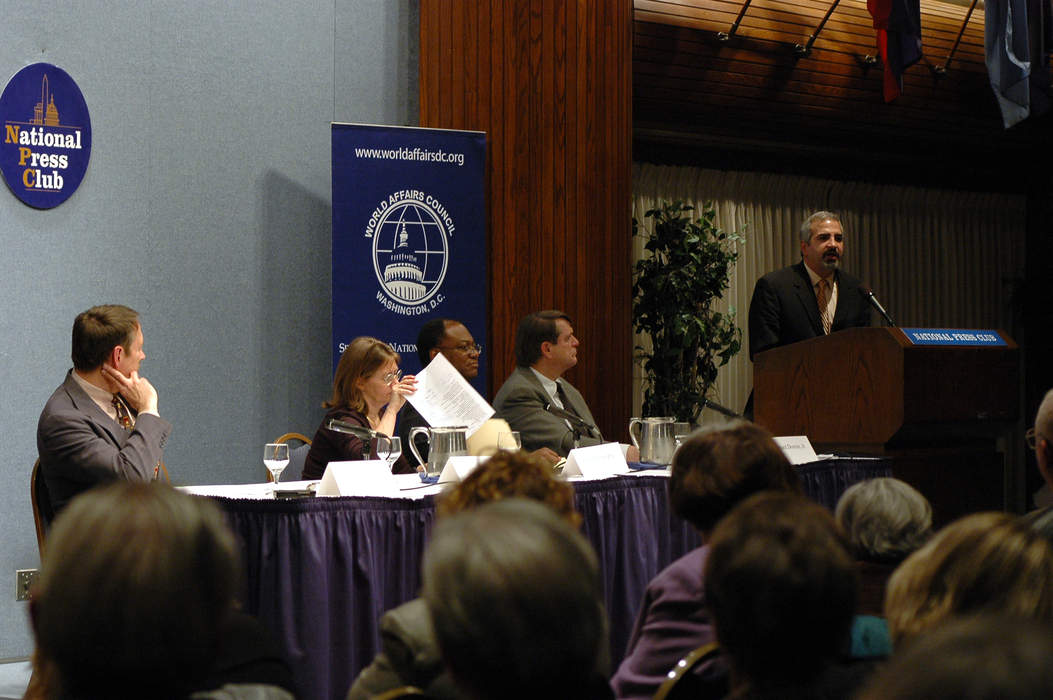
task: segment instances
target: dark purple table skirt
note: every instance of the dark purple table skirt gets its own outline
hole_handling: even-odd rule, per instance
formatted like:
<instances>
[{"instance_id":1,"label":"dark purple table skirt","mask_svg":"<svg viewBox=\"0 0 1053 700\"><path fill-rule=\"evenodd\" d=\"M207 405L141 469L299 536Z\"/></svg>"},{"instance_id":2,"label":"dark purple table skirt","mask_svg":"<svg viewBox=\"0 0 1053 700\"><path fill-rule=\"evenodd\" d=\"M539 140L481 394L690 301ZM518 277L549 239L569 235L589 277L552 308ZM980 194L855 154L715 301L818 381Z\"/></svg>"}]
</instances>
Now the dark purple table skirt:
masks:
<instances>
[{"instance_id":1,"label":"dark purple table skirt","mask_svg":"<svg viewBox=\"0 0 1053 700\"><path fill-rule=\"evenodd\" d=\"M434 517L434 499L410 500L350 497L283 501L218 499L242 545L246 571L245 609L269 626L284 646L304 700L341 700L360 670L370 663L379 648L379 619L383 612L419 595L420 563ZM610 623L612 670L620 663L647 583L664 567L700 544L698 533L669 510L666 478L645 476L576 483L576 506L583 516L582 531L597 551ZM844 462L837 460L800 468L805 491L831 508L844 488L858 480L887 473L887 467L871 462Z\"/></svg>"},{"instance_id":2,"label":"dark purple table skirt","mask_svg":"<svg viewBox=\"0 0 1053 700\"><path fill-rule=\"evenodd\" d=\"M839 498L848 487L860 481L872 478L892 476L892 460L887 458L873 459L853 459L845 457L801 465L795 468L801 480L802 488L807 496L833 511Z\"/></svg>"}]
</instances>

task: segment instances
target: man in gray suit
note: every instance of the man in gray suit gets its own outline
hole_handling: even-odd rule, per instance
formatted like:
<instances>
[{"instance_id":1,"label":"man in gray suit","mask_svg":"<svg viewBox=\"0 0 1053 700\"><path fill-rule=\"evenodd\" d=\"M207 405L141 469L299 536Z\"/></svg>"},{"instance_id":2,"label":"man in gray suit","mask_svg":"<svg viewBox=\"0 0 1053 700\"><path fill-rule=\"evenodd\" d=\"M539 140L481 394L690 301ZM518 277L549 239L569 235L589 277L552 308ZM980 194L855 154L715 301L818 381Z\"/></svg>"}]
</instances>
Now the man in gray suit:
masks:
<instances>
[{"instance_id":1,"label":"man in gray suit","mask_svg":"<svg viewBox=\"0 0 1053 700\"><path fill-rule=\"evenodd\" d=\"M531 314L522 319L517 330L515 345L517 367L498 391L494 400L496 417L505 419L512 429L520 432L523 449L530 451L548 447L563 458L575 447L601 444L604 440L583 397L562 375L577 364L577 349L579 345L568 316L559 310L548 310ZM571 417L560 417L545 409L549 405L569 413Z\"/></svg>"},{"instance_id":2,"label":"man in gray suit","mask_svg":"<svg viewBox=\"0 0 1053 700\"><path fill-rule=\"evenodd\" d=\"M158 415L158 395L152 384L137 372L144 358L142 330L137 312L125 306L107 305L94 307L77 316L72 330L72 358L74 367L46 403L38 423L37 440L41 475L46 486L53 512L57 514L74 496L98 484L115 480L146 481L156 478L171 425Z\"/></svg>"}]
</instances>

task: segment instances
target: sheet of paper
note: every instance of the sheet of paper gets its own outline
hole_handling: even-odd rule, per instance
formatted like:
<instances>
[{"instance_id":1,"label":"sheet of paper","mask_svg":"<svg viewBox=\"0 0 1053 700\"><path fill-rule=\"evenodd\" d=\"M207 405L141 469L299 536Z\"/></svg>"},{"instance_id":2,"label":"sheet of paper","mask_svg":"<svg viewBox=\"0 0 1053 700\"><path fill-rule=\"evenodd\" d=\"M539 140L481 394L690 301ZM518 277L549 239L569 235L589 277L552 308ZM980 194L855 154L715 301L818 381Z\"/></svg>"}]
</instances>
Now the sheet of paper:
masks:
<instances>
[{"instance_id":1,"label":"sheet of paper","mask_svg":"<svg viewBox=\"0 0 1053 700\"><path fill-rule=\"evenodd\" d=\"M471 436L495 413L494 409L464 378L440 352L417 376L417 391L407 399L432 427L455 426L467 426L467 435Z\"/></svg>"},{"instance_id":2,"label":"sheet of paper","mask_svg":"<svg viewBox=\"0 0 1053 700\"><path fill-rule=\"evenodd\" d=\"M809 463L817 461L817 456L807 436L788 436L774 437L775 441L791 464L796 465Z\"/></svg>"},{"instance_id":3,"label":"sheet of paper","mask_svg":"<svg viewBox=\"0 0 1053 700\"><path fill-rule=\"evenodd\" d=\"M581 476L590 479L598 479L620 474L628 473L629 469L620 445L612 442L592 446L577 448L570 451L562 474L567 477Z\"/></svg>"}]
</instances>

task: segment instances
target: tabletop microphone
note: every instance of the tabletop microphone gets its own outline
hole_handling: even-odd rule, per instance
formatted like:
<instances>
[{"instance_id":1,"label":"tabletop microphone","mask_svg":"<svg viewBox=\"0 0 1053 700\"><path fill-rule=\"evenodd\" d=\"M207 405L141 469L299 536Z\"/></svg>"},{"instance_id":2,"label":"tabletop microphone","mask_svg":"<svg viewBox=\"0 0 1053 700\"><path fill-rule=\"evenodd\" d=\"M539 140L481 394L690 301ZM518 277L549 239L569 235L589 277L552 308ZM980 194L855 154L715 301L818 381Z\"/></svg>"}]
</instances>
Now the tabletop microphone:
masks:
<instances>
[{"instance_id":1,"label":"tabletop microphone","mask_svg":"<svg viewBox=\"0 0 1053 700\"><path fill-rule=\"evenodd\" d=\"M336 432L350 434L357 437L365 443L365 459L369 459L375 457L376 450L373 445L373 441L382 439L391 440L388 436L375 430L352 423L335 419L329 419L325 424L326 428Z\"/></svg>"},{"instance_id":2,"label":"tabletop microphone","mask_svg":"<svg viewBox=\"0 0 1053 700\"><path fill-rule=\"evenodd\" d=\"M335 419L331 419L326 422L325 427L330 430L353 435L358 438L367 441L371 440L377 437L377 431L351 423Z\"/></svg>"},{"instance_id":3,"label":"tabletop microphone","mask_svg":"<svg viewBox=\"0 0 1053 700\"><path fill-rule=\"evenodd\" d=\"M895 327L896 325L891 317L877 299L870 288L865 286L860 288L860 291L871 305L877 310L886 321L889 327Z\"/></svg>"},{"instance_id":4,"label":"tabletop microphone","mask_svg":"<svg viewBox=\"0 0 1053 700\"><path fill-rule=\"evenodd\" d=\"M577 430L583 430L591 433L596 427L584 420L579 416L573 413L560 408L552 403L548 403L545 407L546 411L557 417L568 421L575 426Z\"/></svg>"},{"instance_id":5,"label":"tabletop microphone","mask_svg":"<svg viewBox=\"0 0 1053 700\"><path fill-rule=\"evenodd\" d=\"M727 417L735 419L744 417L741 414L737 413L732 410L727 408L708 399L703 399L703 405L716 411Z\"/></svg>"}]
</instances>

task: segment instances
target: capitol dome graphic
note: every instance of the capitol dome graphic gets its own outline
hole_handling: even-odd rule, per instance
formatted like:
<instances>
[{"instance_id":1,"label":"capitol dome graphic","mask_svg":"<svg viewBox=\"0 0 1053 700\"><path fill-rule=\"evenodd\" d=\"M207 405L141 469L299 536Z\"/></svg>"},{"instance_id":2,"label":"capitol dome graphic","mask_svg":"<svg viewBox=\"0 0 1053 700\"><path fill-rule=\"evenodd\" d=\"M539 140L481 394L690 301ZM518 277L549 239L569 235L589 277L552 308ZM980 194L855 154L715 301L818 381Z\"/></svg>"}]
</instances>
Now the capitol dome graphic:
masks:
<instances>
[{"instance_id":1,"label":"capitol dome graphic","mask_svg":"<svg viewBox=\"0 0 1053 700\"><path fill-rule=\"evenodd\" d=\"M377 279L389 297L402 304L417 305L424 303L439 290L445 275L449 258L445 228L431 208L421 201L399 202L386 210L373 238L373 261Z\"/></svg>"}]
</instances>

